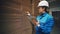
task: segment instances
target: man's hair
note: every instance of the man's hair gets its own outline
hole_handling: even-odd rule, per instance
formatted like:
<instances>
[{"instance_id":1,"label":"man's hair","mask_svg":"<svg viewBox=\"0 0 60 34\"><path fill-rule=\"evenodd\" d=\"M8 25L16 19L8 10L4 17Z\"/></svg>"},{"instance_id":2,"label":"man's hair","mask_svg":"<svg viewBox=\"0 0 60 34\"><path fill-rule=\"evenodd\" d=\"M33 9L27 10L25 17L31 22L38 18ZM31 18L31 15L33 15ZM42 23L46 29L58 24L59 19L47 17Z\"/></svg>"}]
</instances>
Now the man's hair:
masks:
<instances>
[{"instance_id":1,"label":"man's hair","mask_svg":"<svg viewBox=\"0 0 60 34\"><path fill-rule=\"evenodd\" d=\"M48 13L50 12L47 11L48 7L44 6L41 7L46 9L44 10Z\"/></svg>"}]
</instances>

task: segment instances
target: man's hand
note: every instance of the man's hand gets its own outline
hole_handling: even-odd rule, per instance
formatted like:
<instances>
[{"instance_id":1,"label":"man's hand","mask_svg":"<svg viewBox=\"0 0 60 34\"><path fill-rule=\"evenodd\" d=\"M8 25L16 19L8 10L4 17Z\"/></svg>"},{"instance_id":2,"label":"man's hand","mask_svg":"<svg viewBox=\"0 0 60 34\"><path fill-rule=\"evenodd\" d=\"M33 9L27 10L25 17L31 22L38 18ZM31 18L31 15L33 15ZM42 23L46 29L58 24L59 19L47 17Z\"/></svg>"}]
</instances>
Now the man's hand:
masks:
<instances>
[{"instance_id":1,"label":"man's hand","mask_svg":"<svg viewBox=\"0 0 60 34\"><path fill-rule=\"evenodd\" d=\"M30 12L28 11L26 11L26 13L29 17L30 16Z\"/></svg>"},{"instance_id":2,"label":"man's hand","mask_svg":"<svg viewBox=\"0 0 60 34\"><path fill-rule=\"evenodd\" d=\"M36 24L36 20L32 20L33 23Z\"/></svg>"},{"instance_id":3,"label":"man's hand","mask_svg":"<svg viewBox=\"0 0 60 34\"><path fill-rule=\"evenodd\" d=\"M32 21L34 25L38 25L39 24L34 18Z\"/></svg>"}]
</instances>

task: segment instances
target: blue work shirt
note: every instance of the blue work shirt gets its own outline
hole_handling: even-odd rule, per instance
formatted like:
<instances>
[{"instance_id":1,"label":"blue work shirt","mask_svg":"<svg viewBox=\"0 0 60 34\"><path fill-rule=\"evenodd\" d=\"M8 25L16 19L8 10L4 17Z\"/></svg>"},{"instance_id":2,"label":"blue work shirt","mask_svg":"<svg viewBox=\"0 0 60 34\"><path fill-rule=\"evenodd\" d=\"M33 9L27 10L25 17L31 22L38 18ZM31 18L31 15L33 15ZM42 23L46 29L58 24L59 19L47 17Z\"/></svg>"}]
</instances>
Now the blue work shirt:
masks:
<instances>
[{"instance_id":1,"label":"blue work shirt","mask_svg":"<svg viewBox=\"0 0 60 34\"><path fill-rule=\"evenodd\" d=\"M43 15L38 15L36 18L37 21L39 21L39 25L41 26L36 26L35 28L36 30L36 34L48 33L50 33L52 29L54 24L54 20L52 16L45 12L46 13L41 14Z\"/></svg>"}]
</instances>

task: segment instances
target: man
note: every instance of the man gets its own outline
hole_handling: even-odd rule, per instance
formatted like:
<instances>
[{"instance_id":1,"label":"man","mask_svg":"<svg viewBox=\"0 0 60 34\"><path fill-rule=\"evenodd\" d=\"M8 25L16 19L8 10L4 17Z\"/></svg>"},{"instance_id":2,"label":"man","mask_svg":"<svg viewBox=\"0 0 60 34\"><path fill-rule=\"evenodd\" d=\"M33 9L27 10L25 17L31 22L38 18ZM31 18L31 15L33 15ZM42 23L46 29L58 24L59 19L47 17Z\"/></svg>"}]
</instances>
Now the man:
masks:
<instances>
[{"instance_id":1,"label":"man","mask_svg":"<svg viewBox=\"0 0 60 34\"><path fill-rule=\"evenodd\" d=\"M34 24L36 24L35 28L36 32L36 34L50 34L50 33L52 30L54 24L54 20L52 16L49 14L48 14L47 10L49 7L49 3L46 1L41 1L40 3L39 1L38 8L40 15L39 14L36 18L36 20L32 20ZM30 15L30 14L29 13L29 15Z\"/></svg>"}]
</instances>

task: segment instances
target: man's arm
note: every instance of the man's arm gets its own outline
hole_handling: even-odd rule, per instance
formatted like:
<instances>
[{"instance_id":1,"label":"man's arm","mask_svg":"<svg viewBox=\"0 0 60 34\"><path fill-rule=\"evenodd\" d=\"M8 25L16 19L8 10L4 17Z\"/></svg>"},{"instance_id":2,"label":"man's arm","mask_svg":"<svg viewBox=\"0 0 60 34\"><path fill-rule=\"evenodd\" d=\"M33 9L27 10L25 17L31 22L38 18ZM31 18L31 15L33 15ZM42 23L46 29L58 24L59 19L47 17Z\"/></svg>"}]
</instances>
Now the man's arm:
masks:
<instances>
[{"instance_id":1,"label":"man's arm","mask_svg":"<svg viewBox=\"0 0 60 34\"><path fill-rule=\"evenodd\" d=\"M32 16L29 12L25 12L27 13L27 16L29 20L32 24L37 25L39 26L37 21L36 18L37 17Z\"/></svg>"}]
</instances>

